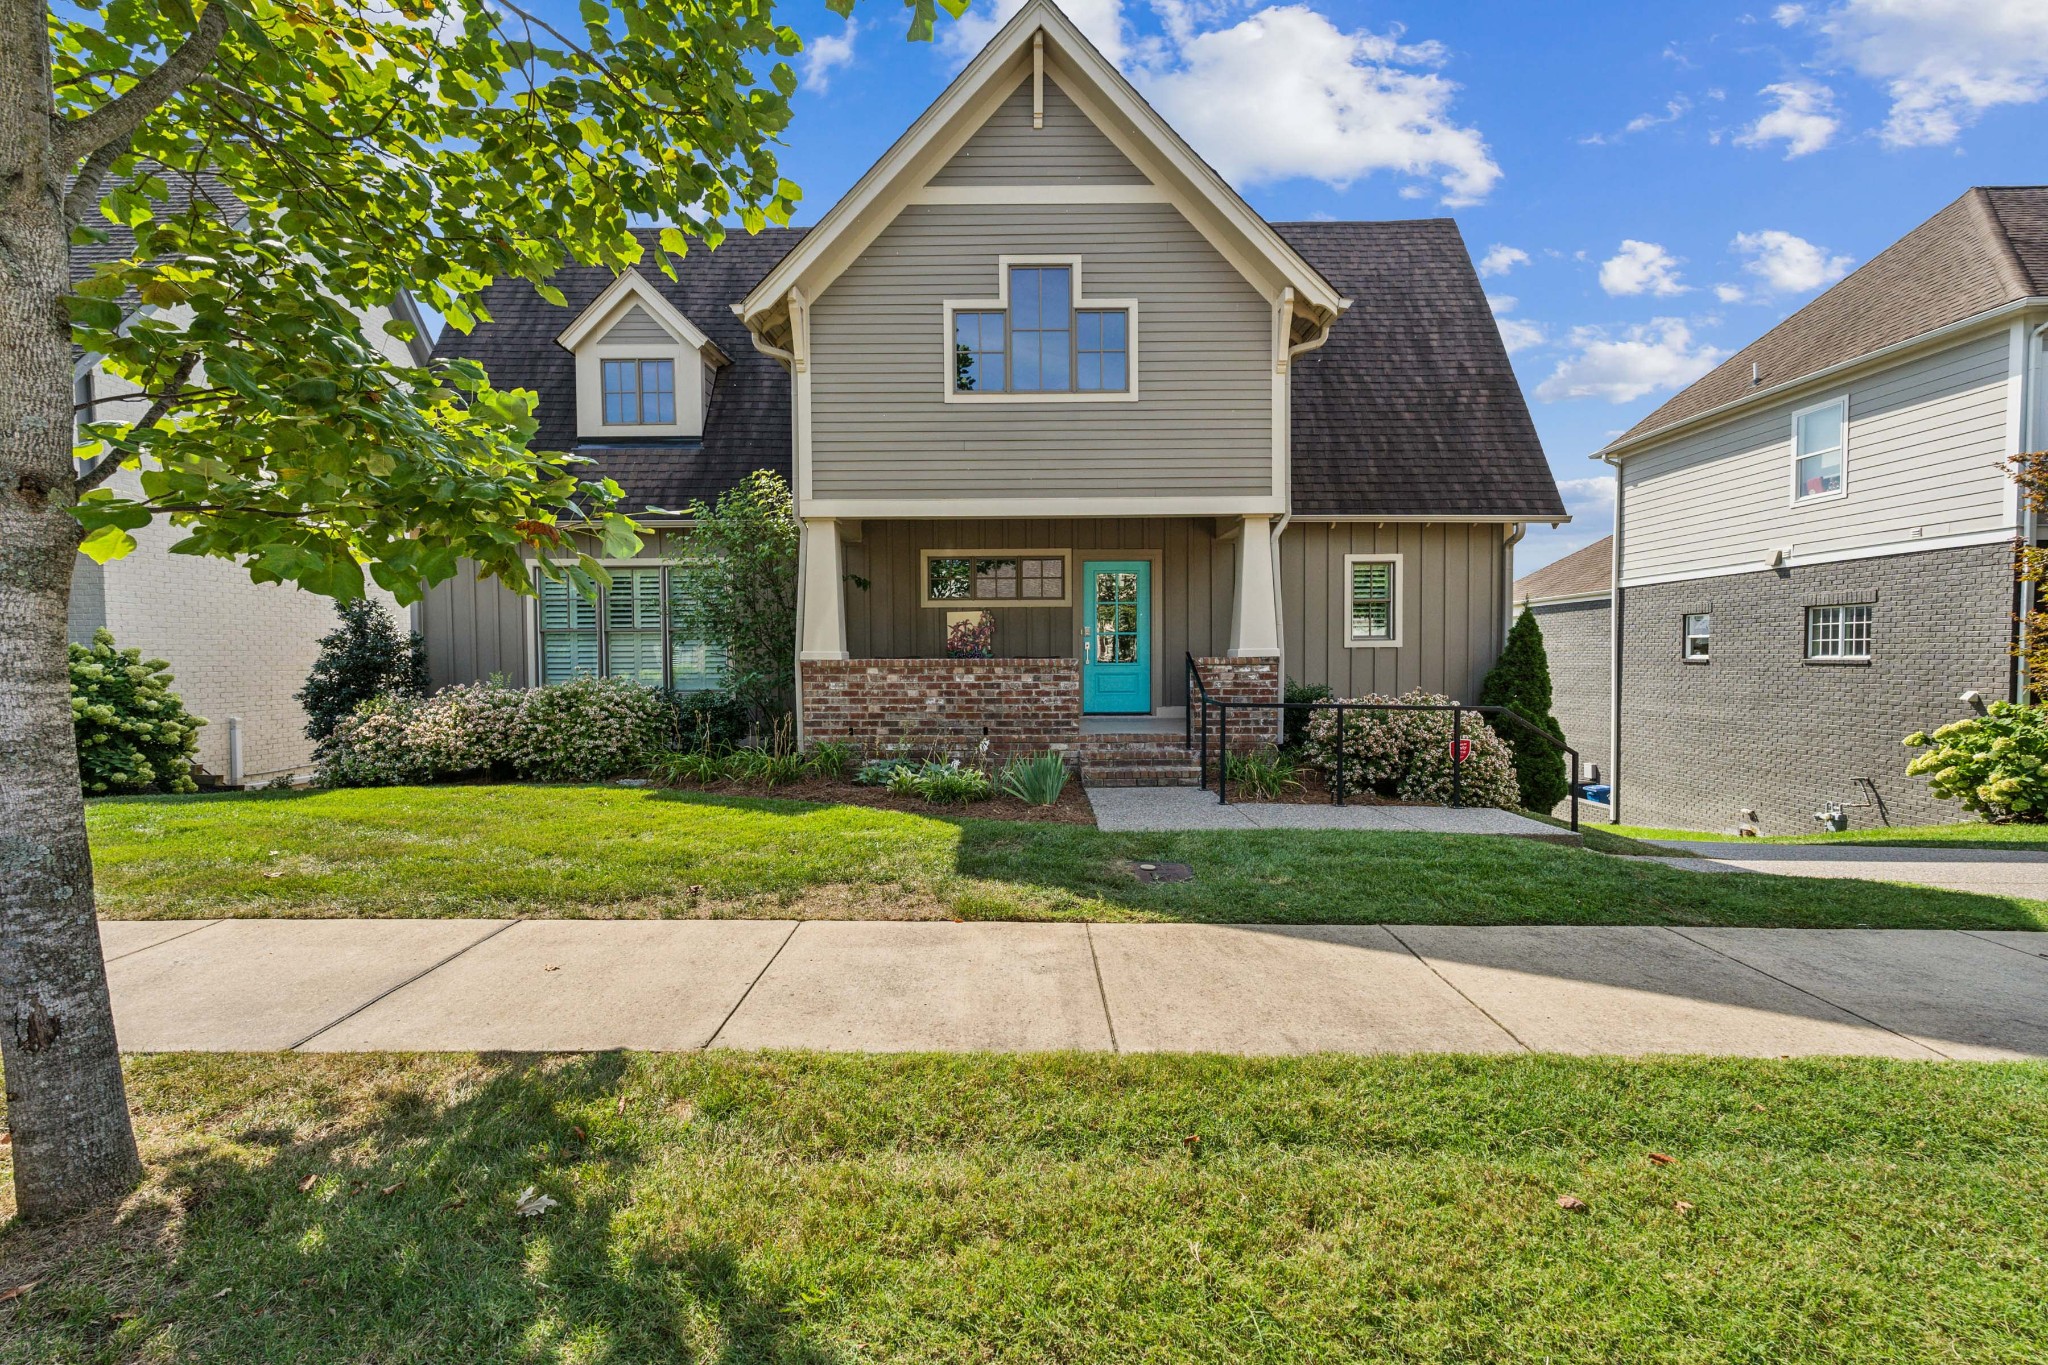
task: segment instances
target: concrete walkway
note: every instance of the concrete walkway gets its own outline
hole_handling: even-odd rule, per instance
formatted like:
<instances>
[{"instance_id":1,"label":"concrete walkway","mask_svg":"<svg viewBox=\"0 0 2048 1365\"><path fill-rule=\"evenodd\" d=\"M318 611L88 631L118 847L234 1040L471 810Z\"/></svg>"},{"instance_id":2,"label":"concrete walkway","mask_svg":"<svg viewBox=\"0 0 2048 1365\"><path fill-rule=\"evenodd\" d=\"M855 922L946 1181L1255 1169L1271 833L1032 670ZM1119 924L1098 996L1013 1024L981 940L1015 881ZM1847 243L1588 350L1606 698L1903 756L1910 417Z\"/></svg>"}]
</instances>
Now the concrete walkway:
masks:
<instances>
[{"instance_id":1,"label":"concrete walkway","mask_svg":"<svg viewBox=\"0 0 2048 1365\"><path fill-rule=\"evenodd\" d=\"M1219 803L1216 792L1193 788L1089 788L1088 795L1100 829L1123 832L1166 832L1190 830L1323 829L1503 835L1577 844L1577 835L1519 814L1498 809L1310 803L1242 802Z\"/></svg>"},{"instance_id":2,"label":"concrete walkway","mask_svg":"<svg viewBox=\"0 0 2048 1365\"><path fill-rule=\"evenodd\" d=\"M1791 876L1862 879L1923 885L1960 892L2048 900L2048 852L1984 847L1913 848L1846 844L1811 845L1763 844L1753 840L1720 842L1667 840L1656 843L1713 862L1696 870L1743 870ZM1673 859L1672 866L1692 860Z\"/></svg>"},{"instance_id":3,"label":"concrete walkway","mask_svg":"<svg viewBox=\"0 0 2048 1365\"><path fill-rule=\"evenodd\" d=\"M2048 1057L2048 933L1607 928L1493 928L780 921L225 921L101 923L120 1041L127 1050L492 1050L701 1049L1220 1051L1238 1053L1537 1050L1587 1054L1702 1053L1755 1056L1857 1054L1918 1059Z\"/></svg>"}]
</instances>

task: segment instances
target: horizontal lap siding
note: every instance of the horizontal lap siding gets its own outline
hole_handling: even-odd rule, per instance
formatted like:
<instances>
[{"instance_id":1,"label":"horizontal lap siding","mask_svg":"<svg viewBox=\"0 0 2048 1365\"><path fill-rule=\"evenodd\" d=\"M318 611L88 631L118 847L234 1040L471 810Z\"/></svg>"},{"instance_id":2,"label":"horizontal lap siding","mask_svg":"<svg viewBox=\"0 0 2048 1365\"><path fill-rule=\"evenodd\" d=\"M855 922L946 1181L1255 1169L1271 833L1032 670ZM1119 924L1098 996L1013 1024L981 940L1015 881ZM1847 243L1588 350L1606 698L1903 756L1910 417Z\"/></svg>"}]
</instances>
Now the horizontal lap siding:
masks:
<instances>
[{"instance_id":1,"label":"horizontal lap siding","mask_svg":"<svg viewBox=\"0 0 2048 1365\"><path fill-rule=\"evenodd\" d=\"M910 206L816 302L812 314L812 494L818 498L993 498L1022 496L1271 495L1272 418L1268 310L1254 289L1169 205ZM942 301L996 297L1002 254L1080 255L1087 297L1138 299L1138 401L973 405L948 403Z\"/></svg>"},{"instance_id":2,"label":"horizontal lap siding","mask_svg":"<svg viewBox=\"0 0 2048 1365\"><path fill-rule=\"evenodd\" d=\"M1081 112L1050 77L1044 83L1043 128L1033 129L1032 82L1027 78L928 183L940 186L982 184L1072 183L1144 184L1147 179Z\"/></svg>"},{"instance_id":3,"label":"horizontal lap siding","mask_svg":"<svg viewBox=\"0 0 2048 1365\"><path fill-rule=\"evenodd\" d=\"M1791 504L1791 413L1844 393L1828 389L1782 403L1632 458L1623 467L1627 531L1623 544L1623 579L1759 566L1777 549L1808 555L1902 542L1999 530L2009 522L2006 481L1999 467L2004 455L2008 359L2008 334L2001 330L1899 365L1850 386L1846 497L1818 502Z\"/></svg>"}]
</instances>

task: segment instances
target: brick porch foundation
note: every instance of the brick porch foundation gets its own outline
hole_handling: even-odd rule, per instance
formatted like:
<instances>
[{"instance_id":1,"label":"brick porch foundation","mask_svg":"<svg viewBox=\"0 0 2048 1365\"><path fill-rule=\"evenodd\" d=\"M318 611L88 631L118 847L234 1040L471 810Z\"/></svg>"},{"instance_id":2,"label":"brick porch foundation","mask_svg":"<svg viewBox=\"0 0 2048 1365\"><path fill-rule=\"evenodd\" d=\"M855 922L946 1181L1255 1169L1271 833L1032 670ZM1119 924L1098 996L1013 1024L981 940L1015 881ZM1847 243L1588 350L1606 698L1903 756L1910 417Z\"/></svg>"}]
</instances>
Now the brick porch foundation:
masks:
<instances>
[{"instance_id":1,"label":"brick porch foundation","mask_svg":"<svg viewBox=\"0 0 2048 1365\"><path fill-rule=\"evenodd\" d=\"M800 662L799 669L806 740L850 743L873 755L897 748L942 750L956 757L972 757L986 736L992 758L1047 751L1072 751L1079 741L1081 709L1080 662L1072 658L988 659L865 659Z\"/></svg>"},{"instance_id":2,"label":"brick porch foundation","mask_svg":"<svg viewBox=\"0 0 2048 1365\"><path fill-rule=\"evenodd\" d=\"M1235 658L1207 657L1194 661L1212 704L1208 721L1210 752L1215 752L1220 742L1223 715L1212 703L1234 701L1278 702L1282 699L1280 660L1271 658ZM1277 746L1282 734L1282 712L1275 708L1230 710L1228 742L1232 751L1241 752ZM1191 688L1190 709L1196 727L1201 725L1201 693Z\"/></svg>"}]
</instances>

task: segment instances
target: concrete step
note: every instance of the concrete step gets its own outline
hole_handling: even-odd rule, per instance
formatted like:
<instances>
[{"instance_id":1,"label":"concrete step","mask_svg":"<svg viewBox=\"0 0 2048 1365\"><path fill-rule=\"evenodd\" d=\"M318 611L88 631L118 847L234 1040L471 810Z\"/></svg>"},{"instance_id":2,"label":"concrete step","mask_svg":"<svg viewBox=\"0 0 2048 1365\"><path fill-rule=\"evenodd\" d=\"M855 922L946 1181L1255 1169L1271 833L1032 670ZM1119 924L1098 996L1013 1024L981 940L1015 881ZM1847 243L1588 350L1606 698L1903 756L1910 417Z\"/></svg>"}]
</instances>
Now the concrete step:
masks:
<instances>
[{"instance_id":1,"label":"concrete step","mask_svg":"<svg viewBox=\"0 0 2048 1365\"><path fill-rule=\"evenodd\" d=\"M1081 775L1084 786L1091 789L1118 787L1199 787L1200 771L1192 764L1183 767L1153 766L1113 766L1094 764L1084 768Z\"/></svg>"}]
</instances>

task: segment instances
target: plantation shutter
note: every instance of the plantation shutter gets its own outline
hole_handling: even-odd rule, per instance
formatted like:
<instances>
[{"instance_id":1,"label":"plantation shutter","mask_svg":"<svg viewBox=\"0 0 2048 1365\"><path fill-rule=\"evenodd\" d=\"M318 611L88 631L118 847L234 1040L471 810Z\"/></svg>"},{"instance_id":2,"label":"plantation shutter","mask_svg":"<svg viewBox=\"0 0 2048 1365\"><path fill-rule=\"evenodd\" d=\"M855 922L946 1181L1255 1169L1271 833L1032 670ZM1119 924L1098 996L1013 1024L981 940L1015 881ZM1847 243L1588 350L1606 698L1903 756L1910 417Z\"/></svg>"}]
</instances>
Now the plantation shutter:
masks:
<instances>
[{"instance_id":1,"label":"plantation shutter","mask_svg":"<svg viewBox=\"0 0 2048 1365\"><path fill-rule=\"evenodd\" d=\"M543 577L539 581L539 603L538 608L542 682L557 683L579 676L596 676L599 672L597 618L597 605L566 583Z\"/></svg>"},{"instance_id":2,"label":"plantation shutter","mask_svg":"<svg viewBox=\"0 0 2048 1365\"><path fill-rule=\"evenodd\" d=\"M1391 562L1365 561L1352 564L1351 601L1351 639L1360 641L1395 639L1394 567Z\"/></svg>"},{"instance_id":3,"label":"plantation shutter","mask_svg":"<svg viewBox=\"0 0 2048 1365\"><path fill-rule=\"evenodd\" d=\"M607 675L657 686L664 682L663 657L662 569L652 568L613 569L611 586L606 595L605 648Z\"/></svg>"},{"instance_id":4,"label":"plantation shutter","mask_svg":"<svg viewBox=\"0 0 2048 1365\"><path fill-rule=\"evenodd\" d=\"M672 685L677 691L689 692L713 690L720 686L726 669L726 653L722 647L689 638L685 624L690 601L683 574L671 574L672 592L670 605Z\"/></svg>"}]
</instances>

